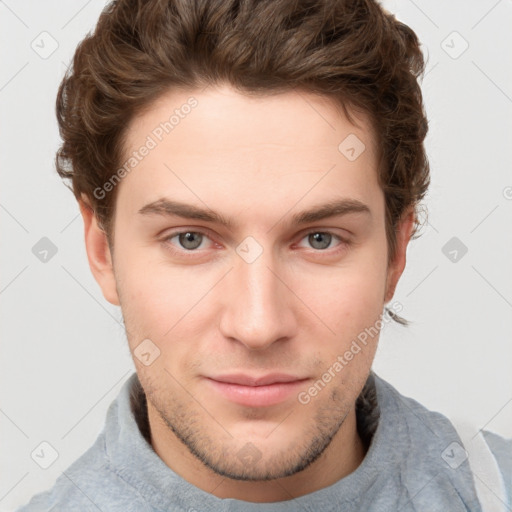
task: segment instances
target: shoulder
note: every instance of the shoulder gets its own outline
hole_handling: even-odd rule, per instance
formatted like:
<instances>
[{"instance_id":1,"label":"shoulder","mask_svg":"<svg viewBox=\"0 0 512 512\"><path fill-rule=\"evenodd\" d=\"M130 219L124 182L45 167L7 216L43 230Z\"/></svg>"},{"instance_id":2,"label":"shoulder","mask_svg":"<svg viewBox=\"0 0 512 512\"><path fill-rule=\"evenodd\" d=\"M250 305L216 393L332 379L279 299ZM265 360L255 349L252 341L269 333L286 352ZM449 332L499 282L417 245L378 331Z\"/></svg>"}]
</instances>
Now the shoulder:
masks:
<instances>
[{"instance_id":1,"label":"shoulder","mask_svg":"<svg viewBox=\"0 0 512 512\"><path fill-rule=\"evenodd\" d=\"M34 495L28 503L15 512L56 512L74 510L82 512L114 511L125 512L150 510L129 478L130 473L133 469L132 459L138 457L129 453L122 457L126 450L131 451L137 443L145 443L137 429L135 421L131 415L129 399L135 377L133 375L126 382L118 396L110 405L104 427L93 444L83 454L64 470L50 489Z\"/></svg>"},{"instance_id":2,"label":"shoulder","mask_svg":"<svg viewBox=\"0 0 512 512\"><path fill-rule=\"evenodd\" d=\"M491 431L483 431L483 435L486 442L494 456L501 471L506 477L506 483L508 483L508 489L512 490L512 438L505 438Z\"/></svg>"},{"instance_id":3,"label":"shoulder","mask_svg":"<svg viewBox=\"0 0 512 512\"><path fill-rule=\"evenodd\" d=\"M488 431L479 432L478 427L465 420L449 417L429 409L415 400L400 393L388 382L376 376L377 391L380 405L386 410L385 420L394 424L394 431L403 438L407 438L408 460L428 471L439 472L459 490L464 488L468 497L472 495L481 499L482 489L481 481L494 492L492 499L496 501L496 496L510 507L512 499L512 438L508 439Z\"/></svg>"},{"instance_id":4,"label":"shoulder","mask_svg":"<svg viewBox=\"0 0 512 512\"><path fill-rule=\"evenodd\" d=\"M512 472L512 438L506 438L493 432L484 430L483 433L485 439L490 448L496 455L501 466L508 469L508 472Z\"/></svg>"},{"instance_id":5,"label":"shoulder","mask_svg":"<svg viewBox=\"0 0 512 512\"><path fill-rule=\"evenodd\" d=\"M80 457L64 470L51 489L35 494L28 503L20 508L16 512L62 512L72 510L80 510L80 512L117 511L122 512L147 510L147 504L139 498L138 494L112 467L106 453L104 437L101 433L95 443Z\"/></svg>"},{"instance_id":6,"label":"shoulder","mask_svg":"<svg viewBox=\"0 0 512 512\"><path fill-rule=\"evenodd\" d=\"M417 440L436 442L443 446L447 439L453 439L455 434L454 428L450 420L443 414L429 409L413 398L403 395L392 385L381 377L374 375L376 386L379 406L381 410L385 411L385 416L386 421L394 423L397 429L404 430L404 435L409 435ZM428 443L419 446L424 448L428 448Z\"/></svg>"},{"instance_id":7,"label":"shoulder","mask_svg":"<svg viewBox=\"0 0 512 512\"><path fill-rule=\"evenodd\" d=\"M28 503L16 511L23 512L58 510L59 504L65 503L71 507L76 507L85 511L94 510L95 506L89 499L90 487L95 487L94 482L99 477L103 479L107 464L104 449L104 440L101 434L92 447L70 465L57 479L54 485L49 489L34 495Z\"/></svg>"},{"instance_id":8,"label":"shoulder","mask_svg":"<svg viewBox=\"0 0 512 512\"><path fill-rule=\"evenodd\" d=\"M482 431L483 437L496 461L500 473L502 478L502 484L507 496L507 506L512 509L512 438L505 438L495 433L488 431Z\"/></svg>"}]
</instances>

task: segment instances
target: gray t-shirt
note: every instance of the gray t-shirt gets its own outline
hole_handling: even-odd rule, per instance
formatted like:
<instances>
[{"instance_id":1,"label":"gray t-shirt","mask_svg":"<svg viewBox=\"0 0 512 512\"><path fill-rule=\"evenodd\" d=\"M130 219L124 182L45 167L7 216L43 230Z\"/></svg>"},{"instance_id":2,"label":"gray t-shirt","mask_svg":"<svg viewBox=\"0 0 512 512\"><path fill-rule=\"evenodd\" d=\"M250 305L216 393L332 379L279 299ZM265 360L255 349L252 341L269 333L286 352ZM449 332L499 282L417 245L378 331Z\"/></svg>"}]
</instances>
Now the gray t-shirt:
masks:
<instances>
[{"instance_id":1,"label":"gray t-shirt","mask_svg":"<svg viewBox=\"0 0 512 512\"><path fill-rule=\"evenodd\" d=\"M363 461L355 471L330 486L292 500L270 503L253 503L241 500L217 498L183 479L163 462L148 443L148 425L141 402L140 385L135 372L126 382L109 408L104 428L93 445L62 474L50 490L35 495L19 512L65 511L96 512L220 512L224 511L255 512L313 511L416 512L482 512L468 460L453 469L442 456L453 442L462 443L450 421L443 415L430 411L414 400L400 394L395 388L372 372L369 380L374 387L377 404L372 413L379 412L373 428L371 420L363 427L361 403L358 412L358 430L368 437L369 448ZM498 464L507 493L506 510L512 510L512 439L506 439L486 431L485 438ZM373 414L366 408L366 414Z\"/></svg>"}]
</instances>

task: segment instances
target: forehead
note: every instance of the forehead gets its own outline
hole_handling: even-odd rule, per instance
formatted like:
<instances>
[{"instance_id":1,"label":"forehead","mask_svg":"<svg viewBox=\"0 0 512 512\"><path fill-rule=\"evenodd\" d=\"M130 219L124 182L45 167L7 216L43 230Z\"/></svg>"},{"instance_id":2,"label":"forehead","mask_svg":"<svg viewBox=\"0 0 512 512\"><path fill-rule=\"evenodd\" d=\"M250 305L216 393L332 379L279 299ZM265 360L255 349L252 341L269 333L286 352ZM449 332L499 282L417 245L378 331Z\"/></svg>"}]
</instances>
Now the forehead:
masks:
<instances>
[{"instance_id":1,"label":"forehead","mask_svg":"<svg viewBox=\"0 0 512 512\"><path fill-rule=\"evenodd\" d=\"M133 213L148 203L166 197L184 200L197 205L214 202L217 208L237 212L258 202L259 211L267 207L272 210L292 206L300 200L302 207L333 197L345 196L367 203L378 202L377 160L375 138L371 124L364 115L350 112L358 126L350 123L339 106L328 98L296 90L269 96L250 97L225 86L191 91L172 91L162 96L142 113L133 119L127 131L124 146L126 159L124 176L119 186L118 207L126 206Z\"/></svg>"},{"instance_id":2,"label":"forehead","mask_svg":"<svg viewBox=\"0 0 512 512\"><path fill-rule=\"evenodd\" d=\"M348 122L340 105L331 98L299 90L293 90L277 94L253 95L243 94L228 85L210 86L202 90L171 90L146 107L142 113L133 119L127 131L125 148L136 146L142 135L155 133L154 138L163 143L176 139L183 150L193 154L233 145L251 150L260 145L293 145L296 152L302 147L307 148L314 147L322 151L328 147L337 146L346 135L353 133L363 138L367 148L373 151L374 135L372 125L366 115L349 109L355 125Z\"/></svg>"}]
</instances>

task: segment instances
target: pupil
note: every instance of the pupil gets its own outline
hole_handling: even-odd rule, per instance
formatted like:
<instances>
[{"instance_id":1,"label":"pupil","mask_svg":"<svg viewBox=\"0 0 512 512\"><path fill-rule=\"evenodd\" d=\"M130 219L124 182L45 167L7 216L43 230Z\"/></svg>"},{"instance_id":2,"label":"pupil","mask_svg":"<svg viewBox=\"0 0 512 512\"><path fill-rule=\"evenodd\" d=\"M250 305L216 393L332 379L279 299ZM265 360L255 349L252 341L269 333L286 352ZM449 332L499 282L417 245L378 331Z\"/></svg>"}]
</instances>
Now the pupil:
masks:
<instances>
[{"instance_id":1,"label":"pupil","mask_svg":"<svg viewBox=\"0 0 512 512\"><path fill-rule=\"evenodd\" d=\"M188 249L193 249L197 248L200 244L201 241L200 236L198 233L191 232L187 232L185 233L180 235L180 242L183 246L184 247ZM195 242L194 238L196 238Z\"/></svg>"},{"instance_id":2,"label":"pupil","mask_svg":"<svg viewBox=\"0 0 512 512\"><path fill-rule=\"evenodd\" d=\"M309 236L312 237L313 241L312 245L316 248L319 248L324 249L328 247L330 243L331 238L331 234L325 233L324 233L319 232ZM315 247L316 242L317 243L319 242L321 247Z\"/></svg>"}]
</instances>

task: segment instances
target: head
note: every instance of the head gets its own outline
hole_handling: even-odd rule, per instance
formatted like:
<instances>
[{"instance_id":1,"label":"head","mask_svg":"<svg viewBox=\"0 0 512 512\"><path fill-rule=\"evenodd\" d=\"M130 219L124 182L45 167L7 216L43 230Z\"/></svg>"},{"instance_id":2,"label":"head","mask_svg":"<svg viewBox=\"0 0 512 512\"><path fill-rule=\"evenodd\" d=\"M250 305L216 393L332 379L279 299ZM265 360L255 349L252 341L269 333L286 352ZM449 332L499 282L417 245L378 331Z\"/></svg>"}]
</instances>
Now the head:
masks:
<instances>
[{"instance_id":1,"label":"head","mask_svg":"<svg viewBox=\"0 0 512 512\"><path fill-rule=\"evenodd\" d=\"M333 367L366 329L374 327L390 302L405 265L406 246L418 229L418 210L430 180L423 142L428 129L417 79L425 67L416 34L373 1L220 1L122 0L106 6L94 32L81 42L57 95L57 113L63 143L57 155L57 170L71 185L84 217L86 246L92 271L109 303L120 305L137 371L148 400L149 413L186 445L195 457L217 473L236 479L259 480L289 476L314 463L343 427L369 374L379 335L371 336L339 371ZM257 375L283 372L301 379L293 394L270 406L248 406L229 399L212 385L211 378L234 373ZM239 454L249 443L259 454L257 463L247 465ZM386 309L394 320L405 323L393 308ZM152 354L145 362L136 355L143 350ZM326 384L320 391L310 389L320 380Z\"/></svg>"}]
</instances>

